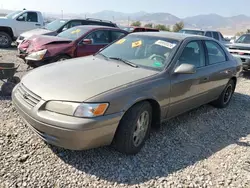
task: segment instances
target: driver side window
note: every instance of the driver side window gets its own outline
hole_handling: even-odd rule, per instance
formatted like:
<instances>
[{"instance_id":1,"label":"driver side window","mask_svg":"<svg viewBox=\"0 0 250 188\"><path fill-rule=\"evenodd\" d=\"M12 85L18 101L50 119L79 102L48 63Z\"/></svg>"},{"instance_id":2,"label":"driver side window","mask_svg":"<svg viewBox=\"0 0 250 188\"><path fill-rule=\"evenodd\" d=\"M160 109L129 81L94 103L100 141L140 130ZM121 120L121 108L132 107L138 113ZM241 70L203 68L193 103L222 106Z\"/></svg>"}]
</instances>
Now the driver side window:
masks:
<instances>
[{"instance_id":1,"label":"driver side window","mask_svg":"<svg viewBox=\"0 0 250 188\"><path fill-rule=\"evenodd\" d=\"M202 41L192 41L194 42L189 42L185 48L184 49L179 59L180 64L184 63L188 64L192 64L193 65L197 68L205 66L205 55L203 46L201 42Z\"/></svg>"},{"instance_id":2,"label":"driver side window","mask_svg":"<svg viewBox=\"0 0 250 188\"><path fill-rule=\"evenodd\" d=\"M30 22L38 22L38 17L36 12L26 12L24 13L17 18L17 21Z\"/></svg>"},{"instance_id":3,"label":"driver side window","mask_svg":"<svg viewBox=\"0 0 250 188\"><path fill-rule=\"evenodd\" d=\"M109 33L109 31L107 30L97 30L99 31L95 31L88 35L85 39L90 39L92 40L92 44L94 45L103 44L108 44L110 40Z\"/></svg>"}]
</instances>

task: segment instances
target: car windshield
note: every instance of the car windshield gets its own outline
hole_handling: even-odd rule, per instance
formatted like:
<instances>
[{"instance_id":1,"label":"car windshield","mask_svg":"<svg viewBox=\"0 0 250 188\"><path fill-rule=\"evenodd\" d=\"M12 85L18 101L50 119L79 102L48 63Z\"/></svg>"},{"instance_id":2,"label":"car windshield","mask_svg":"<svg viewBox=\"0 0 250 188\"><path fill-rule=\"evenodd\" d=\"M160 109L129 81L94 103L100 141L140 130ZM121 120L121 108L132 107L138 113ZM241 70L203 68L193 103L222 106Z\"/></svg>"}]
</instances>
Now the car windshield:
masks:
<instances>
[{"instance_id":1,"label":"car windshield","mask_svg":"<svg viewBox=\"0 0 250 188\"><path fill-rule=\"evenodd\" d=\"M72 40L72 41L77 39L83 35L87 32L89 31L89 29L81 27L73 27L69 29L65 31L64 31L57 35L59 37L66 38Z\"/></svg>"},{"instance_id":2,"label":"car windshield","mask_svg":"<svg viewBox=\"0 0 250 188\"><path fill-rule=\"evenodd\" d=\"M6 14L6 18L11 19L18 14L22 12L23 11L14 11L16 12L12 12L7 15Z\"/></svg>"},{"instance_id":3,"label":"car windshield","mask_svg":"<svg viewBox=\"0 0 250 188\"><path fill-rule=\"evenodd\" d=\"M179 41L171 39L152 36L140 35L127 35L127 36L117 41L100 52L100 54L108 58L113 59L121 59L125 61L130 62L139 67L154 69L159 70L163 70L170 57L175 50L179 42Z\"/></svg>"},{"instance_id":4,"label":"car windshield","mask_svg":"<svg viewBox=\"0 0 250 188\"><path fill-rule=\"evenodd\" d=\"M250 44L250 35L243 35L237 39L236 42L237 43L243 43Z\"/></svg>"},{"instance_id":5,"label":"car windshield","mask_svg":"<svg viewBox=\"0 0 250 188\"><path fill-rule=\"evenodd\" d=\"M186 34L201 35L204 35L204 31L192 30L182 30L178 32Z\"/></svg>"},{"instance_id":6,"label":"car windshield","mask_svg":"<svg viewBox=\"0 0 250 188\"><path fill-rule=\"evenodd\" d=\"M53 31L56 31L57 30L64 25L67 21L65 20L56 20L54 21L53 21L49 23L45 26L45 29Z\"/></svg>"}]
</instances>

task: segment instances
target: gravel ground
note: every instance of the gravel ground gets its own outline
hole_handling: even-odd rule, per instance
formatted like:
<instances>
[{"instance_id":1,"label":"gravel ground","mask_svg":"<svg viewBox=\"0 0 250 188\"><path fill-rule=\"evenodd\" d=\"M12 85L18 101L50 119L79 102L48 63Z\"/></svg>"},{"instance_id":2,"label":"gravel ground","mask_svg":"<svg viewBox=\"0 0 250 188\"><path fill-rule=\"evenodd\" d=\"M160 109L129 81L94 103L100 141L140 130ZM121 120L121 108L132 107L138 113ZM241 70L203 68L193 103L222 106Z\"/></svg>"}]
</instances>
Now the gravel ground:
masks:
<instances>
[{"instance_id":1,"label":"gravel ground","mask_svg":"<svg viewBox=\"0 0 250 188\"><path fill-rule=\"evenodd\" d=\"M71 151L53 147L46 144L42 141L31 131L30 131L12 106L10 98L0 98L0 146L0 187L103 187L175 187L179 188L184 187L250 187L250 74L244 74L244 77L240 79L235 94L229 107L225 109L220 110L207 105L180 116L170 121L159 130L153 132L146 145L138 155L134 156L125 156L108 147L85 151ZM16 60L15 55L15 48L8 51L4 50L0 51L2 57L1 61L9 61ZM19 76L25 73L26 66L22 64L19 69Z\"/></svg>"}]
</instances>

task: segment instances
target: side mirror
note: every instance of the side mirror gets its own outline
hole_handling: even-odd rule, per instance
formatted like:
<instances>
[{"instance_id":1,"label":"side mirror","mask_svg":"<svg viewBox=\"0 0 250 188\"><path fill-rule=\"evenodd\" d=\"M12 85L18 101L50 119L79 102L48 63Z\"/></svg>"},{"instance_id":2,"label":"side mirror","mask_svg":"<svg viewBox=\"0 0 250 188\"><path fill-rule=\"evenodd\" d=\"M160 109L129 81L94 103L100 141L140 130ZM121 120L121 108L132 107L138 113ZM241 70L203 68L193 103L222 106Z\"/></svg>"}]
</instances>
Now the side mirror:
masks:
<instances>
[{"instance_id":1,"label":"side mirror","mask_svg":"<svg viewBox=\"0 0 250 188\"><path fill-rule=\"evenodd\" d=\"M68 29L65 27L61 30L64 31Z\"/></svg>"},{"instance_id":2,"label":"side mirror","mask_svg":"<svg viewBox=\"0 0 250 188\"><path fill-rule=\"evenodd\" d=\"M195 66L191 64L186 64L184 63L180 65L175 69L174 73L181 74L193 74L197 71L196 70Z\"/></svg>"},{"instance_id":3,"label":"side mirror","mask_svg":"<svg viewBox=\"0 0 250 188\"><path fill-rule=\"evenodd\" d=\"M20 15L17 19L17 21L25 21L25 17L21 16Z\"/></svg>"},{"instance_id":4,"label":"side mirror","mask_svg":"<svg viewBox=\"0 0 250 188\"><path fill-rule=\"evenodd\" d=\"M91 39L83 39L81 43L79 44L85 44L89 45L93 43Z\"/></svg>"}]
</instances>

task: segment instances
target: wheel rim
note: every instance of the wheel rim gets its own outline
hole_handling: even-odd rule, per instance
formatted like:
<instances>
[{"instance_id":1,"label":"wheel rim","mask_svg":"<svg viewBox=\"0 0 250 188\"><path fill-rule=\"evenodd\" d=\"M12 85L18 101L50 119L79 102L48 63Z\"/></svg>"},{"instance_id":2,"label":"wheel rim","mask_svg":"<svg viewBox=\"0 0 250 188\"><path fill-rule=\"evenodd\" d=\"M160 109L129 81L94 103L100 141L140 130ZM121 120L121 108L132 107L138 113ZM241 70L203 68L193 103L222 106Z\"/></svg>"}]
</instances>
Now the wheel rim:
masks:
<instances>
[{"instance_id":1,"label":"wheel rim","mask_svg":"<svg viewBox=\"0 0 250 188\"><path fill-rule=\"evenodd\" d=\"M226 104L230 101L232 94L233 89L232 85L228 85L228 87L227 87L224 95L224 99L223 100L224 104Z\"/></svg>"},{"instance_id":2,"label":"wheel rim","mask_svg":"<svg viewBox=\"0 0 250 188\"><path fill-rule=\"evenodd\" d=\"M149 113L148 111L144 111L139 117L136 123L135 130L134 128L133 139L134 145L137 147L142 143L146 135L148 129L149 123Z\"/></svg>"},{"instance_id":3,"label":"wheel rim","mask_svg":"<svg viewBox=\"0 0 250 188\"><path fill-rule=\"evenodd\" d=\"M7 45L8 43L8 38L6 36L2 35L0 35L0 45Z\"/></svg>"}]
</instances>

